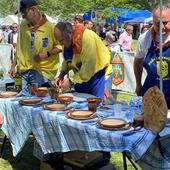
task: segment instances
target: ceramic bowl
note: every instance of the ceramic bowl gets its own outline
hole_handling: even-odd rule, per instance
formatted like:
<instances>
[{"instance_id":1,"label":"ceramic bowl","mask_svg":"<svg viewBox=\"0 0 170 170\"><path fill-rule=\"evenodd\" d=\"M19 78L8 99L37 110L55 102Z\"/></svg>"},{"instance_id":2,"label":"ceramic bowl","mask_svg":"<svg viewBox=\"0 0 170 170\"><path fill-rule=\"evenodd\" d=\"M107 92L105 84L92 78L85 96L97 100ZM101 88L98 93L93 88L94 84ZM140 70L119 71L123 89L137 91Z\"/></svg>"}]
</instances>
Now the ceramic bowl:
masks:
<instances>
[{"instance_id":1,"label":"ceramic bowl","mask_svg":"<svg viewBox=\"0 0 170 170\"><path fill-rule=\"evenodd\" d=\"M71 103L73 99L73 97L69 96L59 96L58 95L57 100L59 103L67 105Z\"/></svg>"},{"instance_id":2,"label":"ceramic bowl","mask_svg":"<svg viewBox=\"0 0 170 170\"><path fill-rule=\"evenodd\" d=\"M45 97L47 95L48 91L47 87L39 87L37 90L37 96L40 97Z\"/></svg>"}]
</instances>

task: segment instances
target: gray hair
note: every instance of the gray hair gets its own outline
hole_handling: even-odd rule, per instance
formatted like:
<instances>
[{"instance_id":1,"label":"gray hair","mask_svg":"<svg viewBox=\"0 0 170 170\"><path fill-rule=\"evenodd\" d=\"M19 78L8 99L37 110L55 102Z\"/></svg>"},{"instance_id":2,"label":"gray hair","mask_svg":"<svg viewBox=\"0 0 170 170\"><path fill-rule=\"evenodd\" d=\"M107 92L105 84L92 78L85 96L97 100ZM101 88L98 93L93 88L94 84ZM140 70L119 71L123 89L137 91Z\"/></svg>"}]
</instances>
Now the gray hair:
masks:
<instances>
[{"instance_id":1,"label":"gray hair","mask_svg":"<svg viewBox=\"0 0 170 170\"><path fill-rule=\"evenodd\" d=\"M133 26L128 24L125 29L128 30L133 30Z\"/></svg>"}]
</instances>

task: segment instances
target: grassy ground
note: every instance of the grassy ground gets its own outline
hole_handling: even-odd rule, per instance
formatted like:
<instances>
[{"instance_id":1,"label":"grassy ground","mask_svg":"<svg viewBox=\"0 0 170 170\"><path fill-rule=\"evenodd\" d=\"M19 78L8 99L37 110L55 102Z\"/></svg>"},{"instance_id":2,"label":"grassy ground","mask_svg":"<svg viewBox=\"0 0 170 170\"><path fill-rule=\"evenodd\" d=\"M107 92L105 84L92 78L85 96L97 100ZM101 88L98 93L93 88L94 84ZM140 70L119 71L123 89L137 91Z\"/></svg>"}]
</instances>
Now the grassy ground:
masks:
<instances>
[{"instance_id":1,"label":"grassy ground","mask_svg":"<svg viewBox=\"0 0 170 170\"><path fill-rule=\"evenodd\" d=\"M18 157L13 157L12 154L11 146L10 146L9 142L7 142L5 148L3 158L0 159L0 170L39 170L40 168L40 161L37 159L32 155L33 145L33 139L30 138L27 142L22 150L17 156ZM123 170L123 165L122 154L120 153L111 153L112 156L110 162L113 165L114 169L115 170ZM128 170L132 170L134 169L130 163L128 161Z\"/></svg>"}]
</instances>

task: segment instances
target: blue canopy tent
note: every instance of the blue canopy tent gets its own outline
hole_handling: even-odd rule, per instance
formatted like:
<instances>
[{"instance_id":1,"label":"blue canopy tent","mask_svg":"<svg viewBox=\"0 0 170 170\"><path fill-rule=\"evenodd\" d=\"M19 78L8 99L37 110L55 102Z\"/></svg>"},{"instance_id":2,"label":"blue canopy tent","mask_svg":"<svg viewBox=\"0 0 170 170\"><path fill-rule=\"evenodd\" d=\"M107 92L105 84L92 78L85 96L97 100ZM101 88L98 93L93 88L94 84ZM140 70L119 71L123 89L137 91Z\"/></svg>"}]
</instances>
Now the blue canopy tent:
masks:
<instances>
[{"instance_id":1,"label":"blue canopy tent","mask_svg":"<svg viewBox=\"0 0 170 170\"><path fill-rule=\"evenodd\" d=\"M86 20L91 20L92 16L92 10L89 10L88 13L83 15L84 22Z\"/></svg>"},{"instance_id":2,"label":"blue canopy tent","mask_svg":"<svg viewBox=\"0 0 170 170\"><path fill-rule=\"evenodd\" d=\"M134 10L119 8L115 8L110 11L114 12L119 13L118 16L117 21L118 23L122 23L127 20L131 20L132 19L141 17L143 18L147 18L152 17L152 13L147 10ZM88 13L83 16L84 18L84 20L91 20L92 18L92 10L89 10ZM114 23L115 21L115 19L111 18L107 18L106 21L108 23Z\"/></svg>"},{"instance_id":3,"label":"blue canopy tent","mask_svg":"<svg viewBox=\"0 0 170 170\"><path fill-rule=\"evenodd\" d=\"M153 22L153 18L151 17L147 18L141 17L137 18L136 18L129 20L124 21L124 23L135 24L141 24L139 23L148 24L152 24Z\"/></svg>"},{"instance_id":4,"label":"blue canopy tent","mask_svg":"<svg viewBox=\"0 0 170 170\"><path fill-rule=\"evenodd\" d=\"M147 10L137 10L121 9L112 9L112 12L120 12L120 14L118 16L118 22L121 23L127 20L131 20L132 19L141 17L144 18L148 18L152 16L152 13Z\"/></svg>"}]
</instances>

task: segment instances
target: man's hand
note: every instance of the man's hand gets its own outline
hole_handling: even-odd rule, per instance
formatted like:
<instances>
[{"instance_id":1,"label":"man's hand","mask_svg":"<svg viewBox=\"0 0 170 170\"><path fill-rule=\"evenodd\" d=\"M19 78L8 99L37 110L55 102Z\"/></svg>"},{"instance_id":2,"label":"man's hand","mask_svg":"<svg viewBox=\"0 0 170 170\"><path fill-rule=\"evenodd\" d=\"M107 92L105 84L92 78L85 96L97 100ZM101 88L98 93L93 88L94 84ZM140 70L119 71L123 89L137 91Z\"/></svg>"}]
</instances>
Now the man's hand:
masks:
<instances>
[{"instance_id":1,"label":"man's hand","mask_svg":"<svg viewBox=\"0 0 170 170\"><path fill-rule=\"evenodd\" d=\"M56 78L53 82L54 85L59 88L62 92L70 90L70 83L69 79L66 79L62 80L58 78Z\"/></svg>"},{"instance_id":2,"label":"man's hand","mask_svg":"<svg viewBox=\"0 0 170 170\"><path fill-rule=\"evenodd\" d=\"M59 90L60 88L62 92L69 91L70 89L70 82L68 78L66 79L64 79L59 86Z\"/></svg>"},{"instance_id":3,"label":"man's hand","mask_svg":"<svg viewBox=\"0 0 170 170\"><path fill-rule=\"evenodd\" d=\"M42 61L48 58L48 56L46 52L42 52L44 53L40 53L36 55L35 55L34 59L37 63L38 62Z\"/></svg>"},{"instance_id":4,"label":"man's hand","mask_svg":"<svg viewBox=\"0 0 170 170\"><path fill-rule=\"evenodd\" d=\"M62 83L63 79L62 79L58 77L54 79L53 84L54 85L57 87L59 87Z\"/></svg>"},{"instance_id":5,"label":"man's hand","mask_svg":"<svg viewBox=\"0 0 170 170\"><path fill-rule=\"evenodd\" d=\"M16 76L17 71L16 70L15 66L12 65L10 71L8 72L11 78L15 78Z\"/></svg>"}]
</instances>

